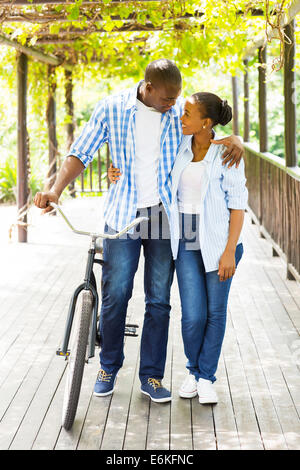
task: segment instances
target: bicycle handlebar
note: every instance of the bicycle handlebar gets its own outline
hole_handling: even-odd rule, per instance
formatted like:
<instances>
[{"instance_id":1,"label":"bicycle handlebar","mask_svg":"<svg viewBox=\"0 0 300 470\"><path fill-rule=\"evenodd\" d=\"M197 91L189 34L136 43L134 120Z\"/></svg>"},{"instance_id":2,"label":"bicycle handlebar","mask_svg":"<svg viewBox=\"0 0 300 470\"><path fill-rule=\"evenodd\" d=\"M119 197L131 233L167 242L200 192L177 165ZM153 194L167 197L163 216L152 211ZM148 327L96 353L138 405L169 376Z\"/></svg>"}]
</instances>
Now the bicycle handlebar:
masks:
<instances>
[{"instance_id":1,"label":"bicycle handlebar","mask_svg":"<svg viewBox=\"0 0 300 470\"><path fill-rule=\"evenodd\" d=\"M98 238L103 238L116 239L118 238L129 231L129 230L137 225L142 222L145 221L149 220L148 217L141 217L134 219L131 223L115 234L110 234L104 233L106 234L98 233L81 231L74 228L60 207L56 204L52 202L49 202L49 205L53 207L54 209L59 211L62 216L67 224L71 229L74 232L81 235L85 235L90 236L95 239Z\"/></svg>"}]
</instances>

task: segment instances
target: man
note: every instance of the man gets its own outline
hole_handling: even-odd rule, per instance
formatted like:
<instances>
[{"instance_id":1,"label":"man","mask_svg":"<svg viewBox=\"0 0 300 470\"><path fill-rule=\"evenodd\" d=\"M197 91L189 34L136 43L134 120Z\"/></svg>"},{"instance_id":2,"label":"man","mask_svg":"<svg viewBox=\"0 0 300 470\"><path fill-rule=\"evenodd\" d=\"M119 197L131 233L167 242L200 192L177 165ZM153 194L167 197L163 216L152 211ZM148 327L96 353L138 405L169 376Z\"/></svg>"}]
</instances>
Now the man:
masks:
<instances>
[{"instance_id":1,"label":"man","mask_svg":"<svg viewBox=\"0 0 300 470\"><path fill-rule=\"evenodd\" d=\"M182 136L180 119L185 101L179 97L183 83L179 70L172 61L161 59L148 64L145 73L145 79L132 88L108 97L99 102L81 134L73 144L50 192L36 194L34 203L48 213L47 202L57 202L64 188L88 166L97 150L105 143L109 144L113 166L120 169L122 175L117 185L111 185L105 203L104 211L105 231L119 231L139 214L151 216L151 225L147 234L138 231L121 239L104 240L104 264L102 272L102 305L100 319L100 335L101 339L100 368L94 391L95 396L106 396L113 392L117 374L124 361L123 346L125 321L128 302L132 294L133 284L142 245L144 250L145 264L144 286L145 292L145 314L141 342L139 378L141 382L141 391L157 402L171 401L171 394L162 384L166 358L170 308L170 291L174 270L169 238L163 235L167 221L171 195L170 182L168 176L172 168ZM228 147L225 161L238 162L244 150L238 137L232 136L217 142Z\"/></svg>"}]
</instances>

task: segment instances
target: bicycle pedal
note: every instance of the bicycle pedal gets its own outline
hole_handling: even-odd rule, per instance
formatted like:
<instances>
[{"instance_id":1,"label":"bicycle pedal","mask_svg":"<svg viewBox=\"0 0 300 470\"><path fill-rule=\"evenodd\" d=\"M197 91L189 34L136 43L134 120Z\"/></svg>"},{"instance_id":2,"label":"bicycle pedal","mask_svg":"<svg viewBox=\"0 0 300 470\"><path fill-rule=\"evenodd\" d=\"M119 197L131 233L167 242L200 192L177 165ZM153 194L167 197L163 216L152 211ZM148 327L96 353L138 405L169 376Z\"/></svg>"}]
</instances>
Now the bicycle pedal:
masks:
<instances>
[{"instance_id":1,"label":"bicycle pedal","mask_svg":"<svg viewBox=\"0 0 300 470\"><path fill-rule=\"evenodd\" d=\"M136 333L136 329L137 328L133 327L126 326L125 329L124 335L127 336L131 336L136 337L139 335Z\"/></svg>"},{"instance_id":2,"label":"bicycle pedal","mask_svg":"<svg viewBox=\"0 0 300 470\"><path fill-rule=\"evenodd\" d=\"M59 348L56 352L56 355L60 356L64 356L66 357L70 356L70 350L66 350L68 351L65 353L60 349Z\"/></svg>"}]
</instances>

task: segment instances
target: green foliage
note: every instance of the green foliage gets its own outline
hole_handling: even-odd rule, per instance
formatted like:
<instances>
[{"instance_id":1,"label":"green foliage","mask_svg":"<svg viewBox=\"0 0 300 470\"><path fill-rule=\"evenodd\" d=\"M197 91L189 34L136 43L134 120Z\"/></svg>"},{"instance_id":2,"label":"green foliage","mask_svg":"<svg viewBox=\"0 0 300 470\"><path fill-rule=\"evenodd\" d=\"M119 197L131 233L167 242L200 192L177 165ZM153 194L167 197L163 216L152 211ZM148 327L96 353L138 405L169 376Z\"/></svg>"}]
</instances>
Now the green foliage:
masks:
<instances>
[{"instance_id":1,"label":"green foliage","mask_svg":"<svg viewBox=\"0 0 300 470\"><path fill-rule=\"evenodd\" d=\"M0 202L16 202L16 186L17 178L16 161L12 157L8 157L4 164L0 169Z\"/></svg>"},{"instance_id":2,"label":"green foliage","mask_svg":"<svg viewBox=\"0 0 300 470\"><path fill-rule=\"evenodd\" d=\"M17 158L9 155L1 166L0 169L0 203L6 202L11 202L15 203L17 195ZM42 185L42 181L41 177L38 172L35 171L30 173L29 180L29 187L32 197L41 189Z\"/></svg>"},{"instance_id":3,"label":"green foliage","mask_svg":"<svg viewBox=\"0 0 300 470\"><path fill-rule=\"evenodd\" d=\"M146 65L152 60L164 57L174 60L182 72L185 96L201 90L214 92L232 102L230 76L235 74L242 79L244 51L253 39L264 34L266 24L264 17L251 17L250 8L265 8L265 1L235 0L231 1L219 0L196 1L188 0L162 2L159 6L157 2L123 2L112 4L110 0L99 2L96 16L92 6L88 9L82 5L82 0L74 3L44 7L31 5L20 9L21 13L40 12L66 15L68 22L51 22L49 28L49 33L59 36L68 28L84 29L91 25L87 20L93 18L92 26L105 31L86 35L80 35L76 41L68 44L37 45L38 32L48 26L34 23L1 23L0 31L23 44L40 48L46 53L54 55L73 65L72 71L74 88L73 96L75 111L76 136L80 132L93 110L97 101L108 94L130 86L143 77ZM17 80L16 73L16 50L0 44L0 132L1 200L14 199L16 179L16 156L17 152L16 97ZM31 188L33 193L42 187L47 170L48 152L48 138L45 118L48 92L47 65L29 59L28 70L28 130L30 138ZM280 156L284 156L282 73L277 72L268 76L269 150ZM56 67L56 78L58 85L56 93L57 111L57 136L59 147L59 162L67 152L65 126L70 119L65 110L64 85L65 81L63 67ZM251 79L250 93L251 139L258 140L257 83L257 60L255 56L249 63ZM125 23L134 14L136 23L145 26L149 23L162 30L119 33L112 31ZM272 58L268 63L271 71L271 61L280 55L278 39L268 45L268 53ZM216 130L219 135L232 133L232 124ZM184 19L185 14L193 14L198 11L205 13L195 19ZM296 53L296 70L300 72L300 46ZM297 77L295 95L300 97L299 75ZM298 24L296 31L296 43L300 45L300 29ZM240 123L242 124L243 102L240 98ZM269 1L270 11L281 2ZM300 104L298 104L298 128L300 128ZM300 133L298 134L298 146L300 155ZM85 186L89 185L87 171ZM92 164L97 172L96 159ZM286 9L291 2L285 2ZM240 10L246 13L236 15Z\"/></svg>"}]
</instances>

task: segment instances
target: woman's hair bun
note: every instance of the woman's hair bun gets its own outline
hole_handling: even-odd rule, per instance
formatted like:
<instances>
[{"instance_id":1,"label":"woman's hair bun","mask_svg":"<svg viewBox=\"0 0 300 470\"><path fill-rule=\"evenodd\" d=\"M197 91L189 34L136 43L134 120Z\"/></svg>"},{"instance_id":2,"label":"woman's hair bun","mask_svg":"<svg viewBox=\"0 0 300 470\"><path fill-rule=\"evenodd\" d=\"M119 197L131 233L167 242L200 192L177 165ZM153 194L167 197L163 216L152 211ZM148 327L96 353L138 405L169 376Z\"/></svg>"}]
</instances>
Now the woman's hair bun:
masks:
<instances>
[{"instance_id":1,"label":"woman's hair bun","mask_svg":"<svg viewBox=\"0 0 300 470\"><path fill-rule=\"evenodd\" d=\"M219 124L224 126L230 122L232 118L232 109L227 100L223 100L215 94L208 92L199 92L192 95L194 99L201 107L201 115L202 119L206 118L210 118L213 122L213 127Z\"/></svg>"},{"instance_id":2,"label":"woman's hair bun","mask_svg":"<svg viewBox=\"0 0 300 470\"><path fill-rule=\"evenodd\" d=\"M232 109L230 105L228 104L227 100L222 100L221 103L221 107L220 111L219 120L218 119L220 125L224 126L230 122L232 118Z\"/></svg>"}]
</instances>

